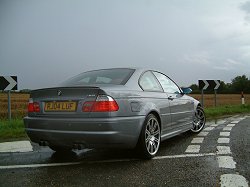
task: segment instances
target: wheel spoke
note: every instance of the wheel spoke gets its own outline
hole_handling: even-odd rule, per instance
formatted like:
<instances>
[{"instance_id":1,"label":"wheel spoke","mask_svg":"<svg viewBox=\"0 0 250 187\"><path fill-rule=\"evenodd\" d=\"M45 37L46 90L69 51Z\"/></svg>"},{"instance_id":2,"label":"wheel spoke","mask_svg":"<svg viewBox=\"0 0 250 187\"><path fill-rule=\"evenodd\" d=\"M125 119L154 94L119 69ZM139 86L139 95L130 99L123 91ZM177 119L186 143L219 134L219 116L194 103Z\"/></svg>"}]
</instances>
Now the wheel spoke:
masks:
<instances>
[{"instance_id":1,"label":"wheel spoke","mask_svg":"<svg viewBox=\"0 0 250 187\"><path fill-rule=\"evenodd\" d=\"M145 141L147 144L150 140L150 136L148 136Z\"/></svg>"},{"instance_id":2,"label":"wheel spoke","mask_svg":"<svg viewBox=\"0 0 250 187\"><path fill-rule=\"evenodd\" d=\"M155 136L159 135L159 131L160 133L159 129L152 134L154 136Z\"/></svg>"},{"instance_id":3,"label":"wheel spoke","mask_svg":"<svg viewBox=\"0 0 250 187\"><path fill-rule=\"evenodd\" d=\"M157 148L157 146L154 142L153 146L153 150L154 152Z\"/></svg>"},{"instance_id":4,"label":"wheel spoke","mask_svg":"<svg viewBox=\"0 0 250 187\"><path fill-rule=\"evenodd\" d=\"M154 142L155 141L156 141L158 146L159 140L160 139L155 138Z\"/></svg>"}]
</instances>

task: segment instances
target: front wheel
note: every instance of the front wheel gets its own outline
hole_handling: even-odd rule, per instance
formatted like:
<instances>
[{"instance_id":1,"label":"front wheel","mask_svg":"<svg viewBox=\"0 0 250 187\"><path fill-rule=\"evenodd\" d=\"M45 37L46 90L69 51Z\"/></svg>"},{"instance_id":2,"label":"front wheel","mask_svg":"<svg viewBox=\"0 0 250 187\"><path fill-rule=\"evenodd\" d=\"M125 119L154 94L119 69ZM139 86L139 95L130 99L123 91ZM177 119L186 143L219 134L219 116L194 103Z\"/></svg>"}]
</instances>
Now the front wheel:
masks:
<instances>
[{"instance_id":1,"label":"front wheel","mask_svg":"<svg viewBox=\"0 0 250 187\"><path fill-rule=\"evenodd\" d=\"M194 119L193 122L193 126L191 130L191 131L195 133L199 133L204 127L206 122L206 118L204 110L201 108L203 107L197 106L195 113Z\"/></svg>"},{"instance_id":2,"label":"front wheel","mask_svg":"<svg viewBox=\"0 0 250 187\"><path fill-rule=\"evenodd\" d=\"M160 145L161 137L161 132L160 125L157 118L152 114L149 114L146 118L142 129L141 132L138 144L137 149L142 157L148 159L153 158L156 154L158 151Z\"/></svg>"}]
</instances>

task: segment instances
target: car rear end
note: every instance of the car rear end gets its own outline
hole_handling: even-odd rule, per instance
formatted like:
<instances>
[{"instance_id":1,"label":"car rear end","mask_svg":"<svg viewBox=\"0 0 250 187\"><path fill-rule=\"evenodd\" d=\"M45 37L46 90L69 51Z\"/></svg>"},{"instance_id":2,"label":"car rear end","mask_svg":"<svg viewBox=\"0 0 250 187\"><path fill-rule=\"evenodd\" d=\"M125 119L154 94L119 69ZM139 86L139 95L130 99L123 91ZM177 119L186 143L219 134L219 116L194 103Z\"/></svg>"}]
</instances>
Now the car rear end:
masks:
<instances>
[{"instance_id":1,"label":"car rear end","mask_svg":"<svg viewBox=\"0 0 250 187\"><path fill-rule=\"evenodd\" d=\"M135 147L137 142L144 119L142 115L137 115L131 111L130 99L127 98L118 93L127 91L121 91L123 87L122 85L116 90L116 86L112 86L114 91L108 91L100 86L83 86L61 87L35 90L31 92L28 108L28 116L24 118L25 128L28 135L33 142L52 147L56 146L68 148L82 148L86 147L91 148L131 148ZM117 93L112 95L111 93Z\"/></svg>"}]
</instances>

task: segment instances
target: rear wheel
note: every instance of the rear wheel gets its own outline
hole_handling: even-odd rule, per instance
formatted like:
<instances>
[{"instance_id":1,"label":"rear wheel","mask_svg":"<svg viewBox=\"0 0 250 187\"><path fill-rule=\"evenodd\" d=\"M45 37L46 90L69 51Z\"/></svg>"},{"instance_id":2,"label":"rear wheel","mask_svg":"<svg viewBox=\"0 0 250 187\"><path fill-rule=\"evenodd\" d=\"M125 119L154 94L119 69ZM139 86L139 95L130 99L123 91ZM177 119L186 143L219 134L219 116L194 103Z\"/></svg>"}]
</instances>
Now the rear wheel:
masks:
<instances>
[{"instance_id":1,"label":"rear wheel","mask_svg":"<svg viewBox=\"0 0 250 187\"><path fill-rule=\"evenodd\" d=\"M194 118L193 123L193 128L190 130L195 133L199 133L204 127L206 122L206 118L204 110L199 106L197 106L197 109L196 109Z\"/></svg>"},{"instance_id":2,"label":"rear wheel","mask_svg":"<svg viewBox=\"0 0 250 187\"><path fill-rule=\"evenodd\" d=\"M143 158L149 159L154 157L158 151L160 145L161 137L161 132L160 125L157 118L152 114L149 114L146 118L142 129L141 132L137 148L138 151Z\"/></svg>"}]
</instances>

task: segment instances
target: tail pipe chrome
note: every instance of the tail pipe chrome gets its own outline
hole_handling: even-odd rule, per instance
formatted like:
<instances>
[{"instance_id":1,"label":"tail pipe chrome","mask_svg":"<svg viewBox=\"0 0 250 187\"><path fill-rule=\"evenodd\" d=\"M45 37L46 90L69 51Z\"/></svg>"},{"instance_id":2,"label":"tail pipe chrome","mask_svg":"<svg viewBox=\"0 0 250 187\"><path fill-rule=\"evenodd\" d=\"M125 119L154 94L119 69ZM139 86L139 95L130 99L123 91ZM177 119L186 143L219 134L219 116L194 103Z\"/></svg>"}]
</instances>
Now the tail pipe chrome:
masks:
<instances>
[{"instance_id":1,"label":"tail pipe chrome","mask_svg":"<svg viewBox=\"0 0 250 187\"><path fill-rule=\"evenodd\" d=\"M39 144L41 146L48 146L49 145L47 141L40 141Z\"/></svg>"}]
</instances>

